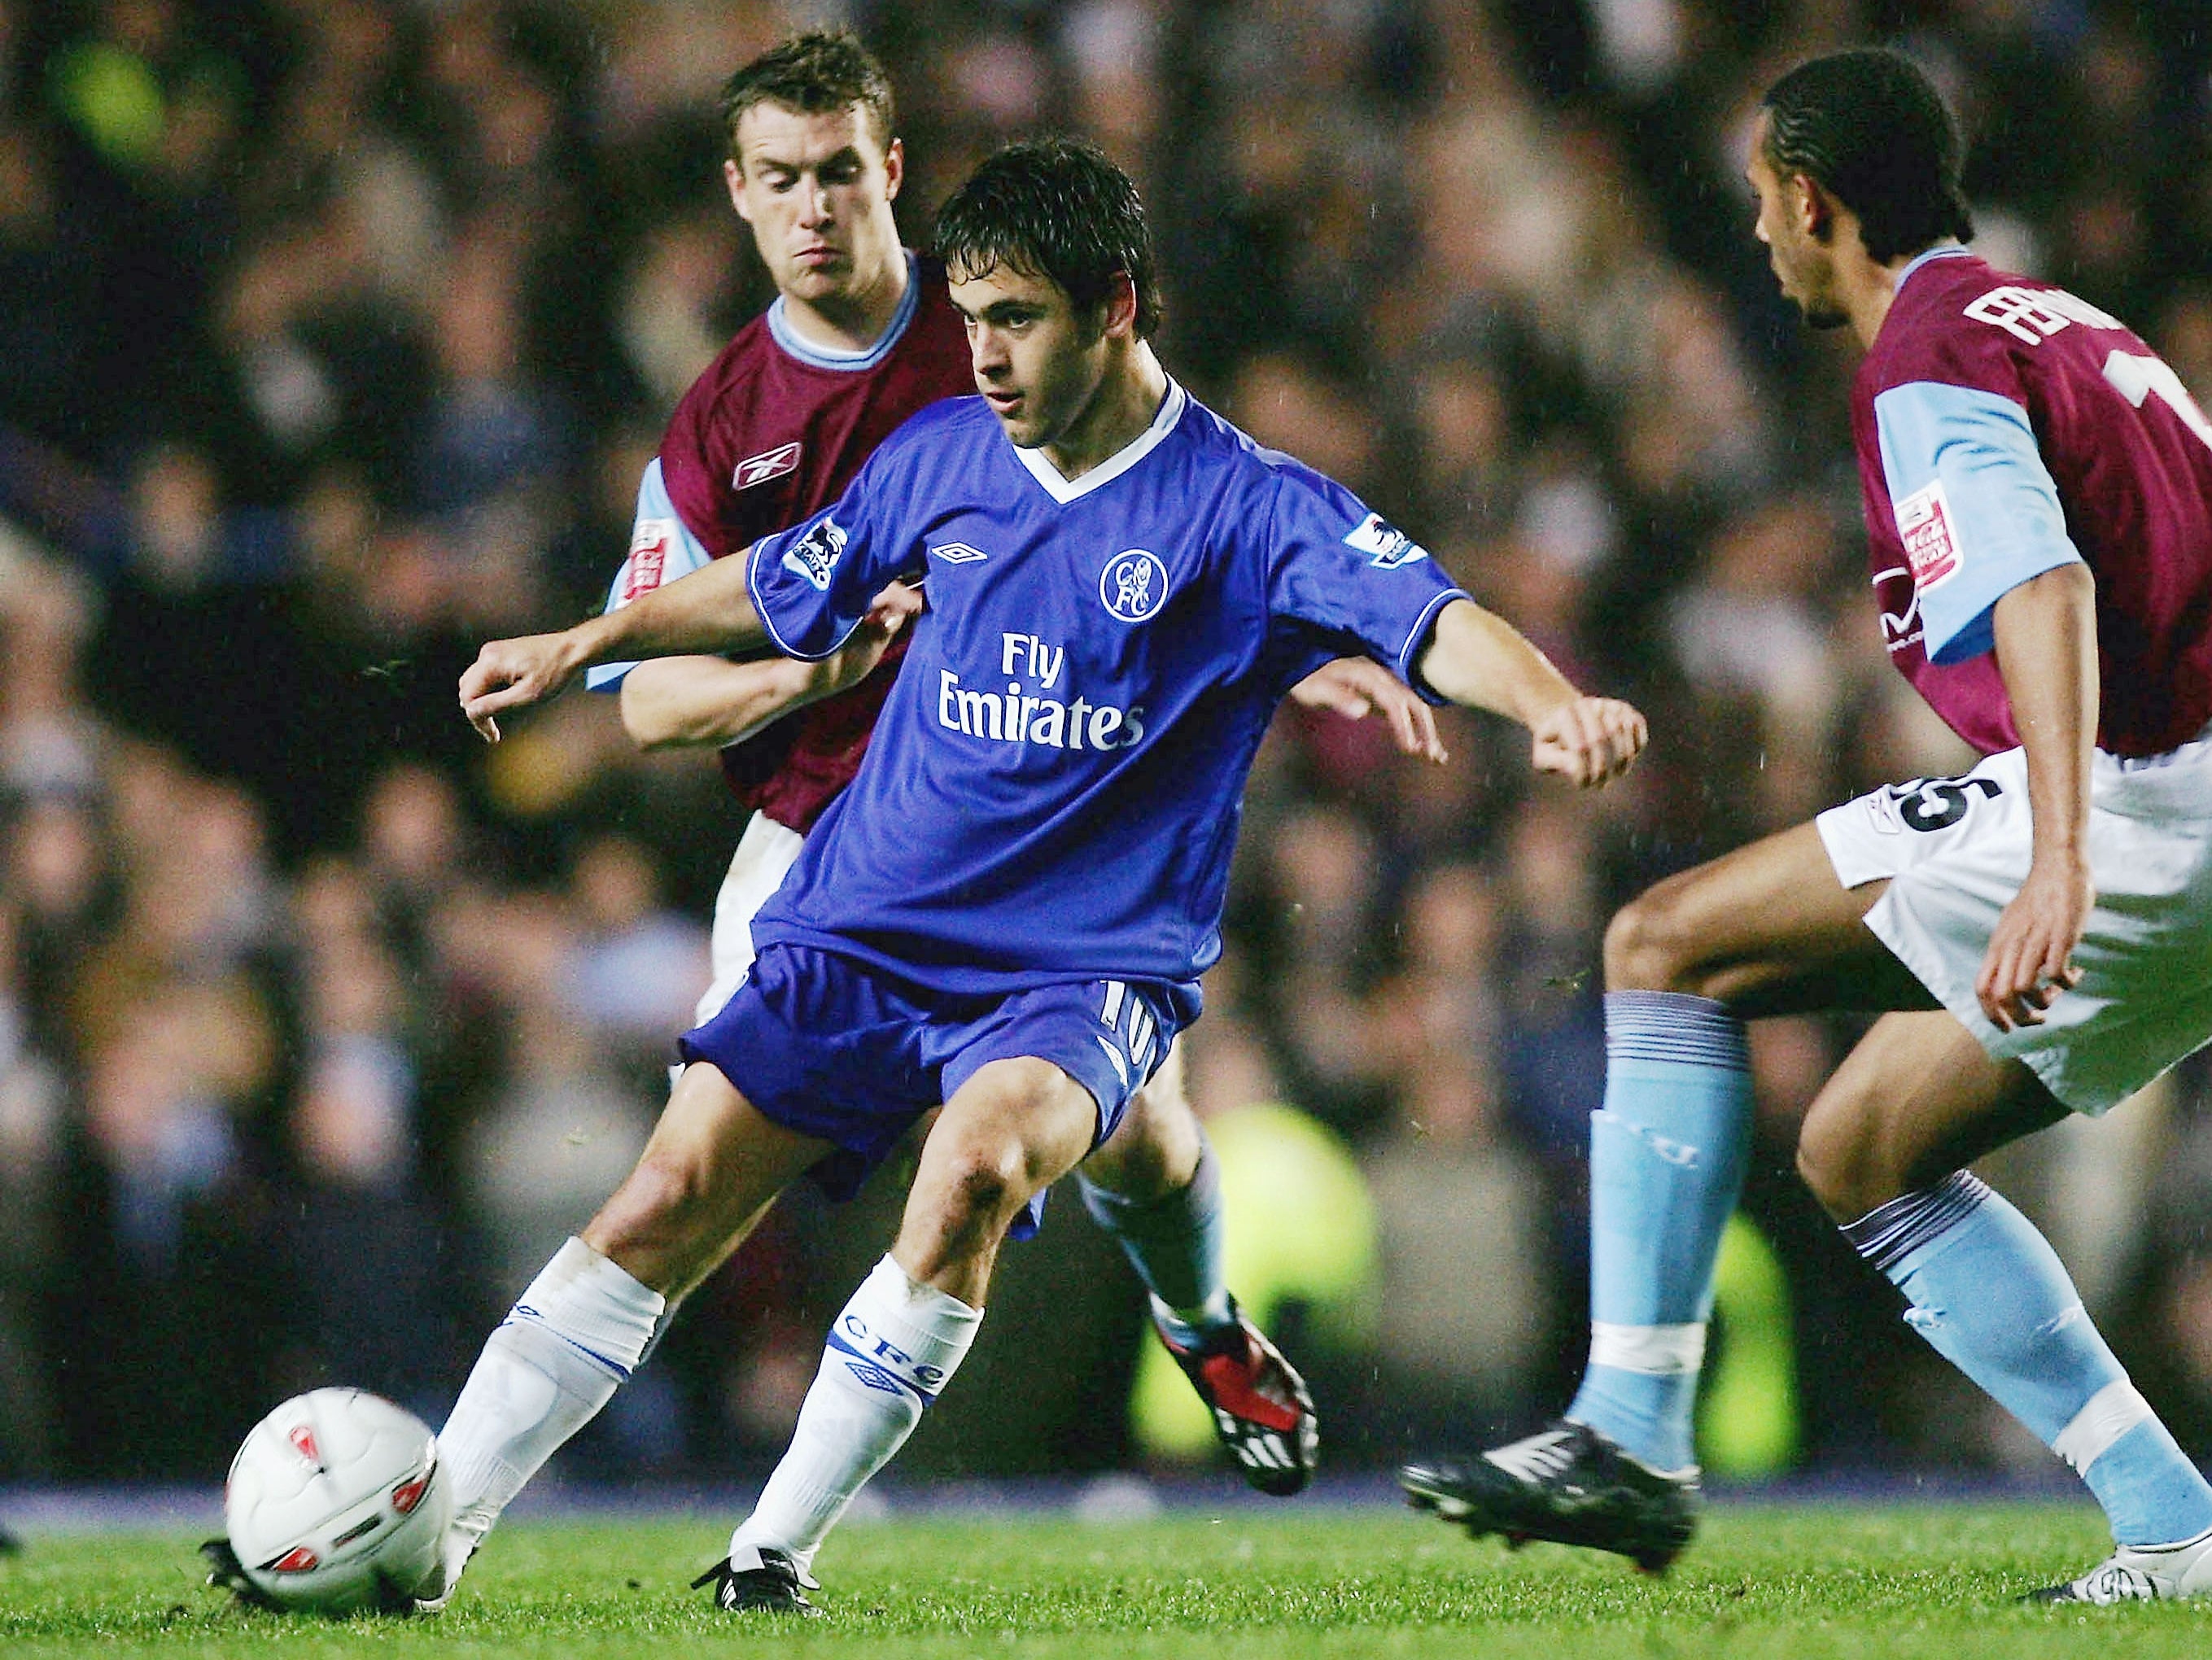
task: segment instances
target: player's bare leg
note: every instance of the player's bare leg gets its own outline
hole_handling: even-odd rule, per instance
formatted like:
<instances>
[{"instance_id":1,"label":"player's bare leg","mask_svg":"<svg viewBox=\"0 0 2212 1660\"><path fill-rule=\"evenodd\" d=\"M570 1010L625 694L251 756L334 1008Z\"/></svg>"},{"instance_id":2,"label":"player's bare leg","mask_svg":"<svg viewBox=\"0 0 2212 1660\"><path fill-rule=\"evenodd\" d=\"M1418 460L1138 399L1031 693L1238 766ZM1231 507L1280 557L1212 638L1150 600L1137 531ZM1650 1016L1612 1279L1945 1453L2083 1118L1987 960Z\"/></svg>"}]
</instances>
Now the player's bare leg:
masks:
<instances>
[{"instance_id":1,"label":"player's bare leg","mask_svg":"<svg viewBox=\"0 0 2212 1660\"><path fill-rule=\"evenodd\" d=\"M1413 1501L1479 1534L1543 1538L1618 1552L1655 1571L1672 1561L1694 1529L1697 1492L1691 1425L1720 1237L1742 1184L1752 1108L1745 1018L1834 1006L1925 1007L1932 1000L1863 922L1885 885L1842 887L1816 829L1807 824L1659 883L1616 915L1605 939L1608 1067L1605 1105L1592 1119L1592 1314L1590 1359L1581 1389L1563 1418L1536 1435L1478 1456L1433 1459L1407 1466L1400 1478Z\"/></svg>"},{"instance_id":2,"label":"player's bare leg","mask_svg":"<svg viewBox=\"0 0 2212 1660\"><path fill-rule=\"evenodd\" d=\"M702 1577L724 1609L810 1613L811 1563L822 1541L862 1485L896 1452L973 1344L1001 1240L1033 1195L1074 1166L1091 1148L1099 1109L1090 1091L1058 1067L1035 1058L989 1061L955 1091L928 1134L896 1243L834 1323L822 1367L804 1402L791 1444L751 1514L732 1535L728 1560Z\"/></svg>"},{"instance_id":3,"label":"player's bare leg","mask_svg":"<svg viewBox=\"0 0 2212 1660\"><path fill-rule=\"evenodd\" d=\"M2022 1061L1991 1060L1972 1034L1948 1012L1893 1014L1875 1024L1816 1099L1801 1134L1799 1166L1809 1185L1856 1248L1905 1293L1914 1329L2081 1473L2105 1509L2115 1535L2114 1554L2078 1579L2038 1592L2039 1600L2096 1602L2193 1596L2212 1591L2212 1493L2091 1324L2063 1266L2032 1223L1963 1167L1992 1149L2057 1121L2066 1111Z\"/></svg>"},{"instance_id":4,"label":"player's bare leg","mask_svg":"<svg viewBox=\"0 0 2212 1660\"><path fill-rule=\"evenodd\" d=\"M1113 1135L1079 1167L1083 1200L1094 1220L1116 1240L1147 1287L1153 1328L1210 1410L1218 1438L1255 1489L1279 1496L1295 1494L1309 1484L1317 1462L1319 1432L1313 1402L1298 1372L1241 1310L1225 1284L1220 1181L1212 1151L1184 1091L1181 1047L1176 1045L1133 1098Z\"/></svg>"},{"instance_id":5,"label":"player's bare leg","mask_svg":"<svg viewBox=\"0 0 2212 1660\"><path fill-rule=\"evenodd\" d=\"M979 1069L949 1100L926 1141L891 1256L912 1279L980 1309L1006 1231L1036 1192L1064 1175L1088 1153L1097 1127L1097 1105L1087 1090L1059 1067L1036 1058L993 1061Z\"/></svg>"},{"instance_id":6,"label":"player's bare leg","mask_svg":"<svg viewBox=\"0 0 2212 1660\"><path fill-rule=\"evenodd\" d=\"M1819 1010L1934 1008L1936 1001L1863 923L1886 889L1885 882L1844 889L1814 825L1792 827L1657 884L1615 914L1603 946L1607 992L1638 990L1692 995L1724 1003L1739 1019Z\"/></svg>"},{"instance_id":7,"label":"player's bare leg","mask_svg":"<svg viewBox=\"0 0 2212 1660\"><path fill-rule=\"evenodd\" d=\"M671 1305L726 1258L788 1183L830 1149L765 1119L713 1065L688 1067L635 1168L583 1232L560 1250L489 1340L438 1440L456 1493L455 1523L448 1537L447 1596L469 1558L526 1480L601 1408L642 1359Z\"/></svg>"},{"instance_id":8,"label":"player's bare leg","mask_svg":"<svg viewBox=\"0 0 2212 1660\"><path fill-rule=\"evenodd\" d=\"M2002 1146L2058 1122L2068 1113L2022 1062L1993 1061L1954 1016L1938 1012L1893 1013L1878 1021L1841 1064L1816 1098L1801 1128L1796 1164L1813 1193L1839 1225L1850 1223L1905 1195L1933 1185Z\"/></svg>"},{"instance_id":9,"label":"player's bare leg","mask_svg":"<svg viewBox=\"0 0 2212 1660\"><path fill-rule=\"evenodd\" d=\"M760 1115L714 1065L688 1066L635 1167L582 1232L583 1242L672 1303L708 1277L745 1237L783 1188L832 1149L823 1141L798 1134Z\"/></svg>"}]
</instances>

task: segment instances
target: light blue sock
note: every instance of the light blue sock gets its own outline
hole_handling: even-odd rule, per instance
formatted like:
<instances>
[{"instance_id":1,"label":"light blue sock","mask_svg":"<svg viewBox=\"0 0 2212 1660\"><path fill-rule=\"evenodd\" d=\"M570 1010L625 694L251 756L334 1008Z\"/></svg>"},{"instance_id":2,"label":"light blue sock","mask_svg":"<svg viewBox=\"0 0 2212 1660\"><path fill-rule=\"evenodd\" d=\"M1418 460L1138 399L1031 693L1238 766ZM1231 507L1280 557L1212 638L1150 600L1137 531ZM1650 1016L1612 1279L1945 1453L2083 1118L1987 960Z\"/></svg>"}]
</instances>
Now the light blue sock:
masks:
<instances>
[{"instance_id":1,"label":"light blue sock","mask_svg":"<svg viewBox=\"0 0 2212 1660\"><path fill-rule=\"evenodd\" d=\"M1721 1234L1736 1204L1747 1165L1752 1093L1744 1025L1714 1000L1668 992L1618 991L1606 997L1607 1075L1603 1107L1593 1116L1591 1135L1591 1350L1583 1383L1566 1416L1600 1432L1653 1469L1674 1472L1694 1462L1692 1420Z\"/></svg>"},{"instance_id":2,"label":"light blue sock","mask_svg":"<svg viewBox=\"0 0 2212 1660\"><path fill-rule=\"evenodd\" d=\"M1100 1227L1115 1240L1153 1297L1155 1313L1175 1341L1187 1347L1231 1322L1231 1301L1225 1283L1223 1212L1218 1160L1202 1134L1200 1157L1188 1184L1152 1202L1139 1202L1080 1177L1079 1184L1086 1209Z\"/></svg>"},{"instance_id":3,"label":"light blue sock","mask_svg":"<svg viewBox=\"0 0 2212 1660\"><path fill-rule=\"evenodd\" d=\"M1843 1229L1856 1248L1901 1288L1912 1304L1905 1317L1932 1345L2081 1474L2108 1515L2117 1542L2140 1547L2175 1543L2212 1530L2212 1489L2132 1384L2087 1316L2061 1261L2030 1221L1978 1179L1961 1171L1930 1189L1903 1195Z\"/></svg>"}]
</instances>

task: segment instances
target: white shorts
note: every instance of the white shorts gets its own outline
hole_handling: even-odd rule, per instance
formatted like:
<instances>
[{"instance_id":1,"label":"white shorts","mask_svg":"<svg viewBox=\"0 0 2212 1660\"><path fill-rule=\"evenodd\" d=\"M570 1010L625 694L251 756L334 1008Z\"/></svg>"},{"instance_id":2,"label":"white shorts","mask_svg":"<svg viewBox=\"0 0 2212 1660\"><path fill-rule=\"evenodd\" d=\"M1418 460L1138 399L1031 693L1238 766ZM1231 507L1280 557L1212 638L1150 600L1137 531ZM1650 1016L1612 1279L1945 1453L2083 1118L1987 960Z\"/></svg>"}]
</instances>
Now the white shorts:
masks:
<instances>
[{"instance_id":1,"label":"white shorts","mask_svg":"<svg viewBox=\"0 0 2212 1660\"><path fill-rule=\"evenodd\" d=\"M2021 1059L2069 1109L2097 1116L2124 1098L2212 1038L2212 739L2203 737L2163 756L2129 761L2097 752L2093 767L2088 854L2098 898L2073 961L2083 974L2079 986L2057 996L2043 1024L2002 1032L1983 1015L1973 990L1997 917L2026 879L2032 849L2025 751L2000 752L1958 779L1923 780L1878 790L1818 815L1816 824L1838 877L1847 889L1886 878L1891 885L1866 916L1868 926L1994 1057Z\"/></svg>"},{"instance_id":2,"label":"white shorts","mask_svg":"<svg viewBox=\"0 0 2212 1660\"><path fill-rule=\"evenodd\" d=\"M711 938L712 986L696 1005L696 1024L703 1025L720 1010L744 980L756 956L750 924L760 909L778 889L804 847L801 835L757 812L749 822L732 857L715 902Z\"/></svg>"}]
</instances>

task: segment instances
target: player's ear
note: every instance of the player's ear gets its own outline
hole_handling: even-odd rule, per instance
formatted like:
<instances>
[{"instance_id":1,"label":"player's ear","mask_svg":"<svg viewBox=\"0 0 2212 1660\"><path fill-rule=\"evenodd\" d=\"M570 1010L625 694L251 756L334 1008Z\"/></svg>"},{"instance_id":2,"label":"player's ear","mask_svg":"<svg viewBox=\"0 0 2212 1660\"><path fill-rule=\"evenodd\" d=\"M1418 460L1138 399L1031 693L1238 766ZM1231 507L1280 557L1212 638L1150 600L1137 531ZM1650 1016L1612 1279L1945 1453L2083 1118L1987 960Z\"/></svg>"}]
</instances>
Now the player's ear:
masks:
<instances>
[{"instance_id":1,"label":"player's ear","mask_svg":"<svg viewBox=\"0 0 2212 1660\"><path fill-rule=\"evenodd\" d=\"M744 179L740 163L733 158L725 160L723 165L726 184L733 209L740 218L749 223L750 220L744 198Z\"/></svg>"},{"instance_id":2,"label":"player's ear","mask_svg":"<svg viewBox=\"0 0 2212 1660\"><path fill-rule=\"evenodd\" d=\"M1127 271L1115 273L1102 304L1103 332L1118 337L1133 337L1138 308L1137 298L1133 277Z\"/></svg>"},{"instance_id":3,"label":"player's ear","mask_svg":"<svg viewBox=\"0 0 2212 1660\"><path fill-rule=\"evenodd\" d=\"M1832 239L1838 205L1834 198L1809 174L1793 174L1790 181L1794 207L1802 230L1812 239L1825 245Z\"/></svg>"},{"instance_id":4,"label":"player's ear","mask_svg":"<svg viewBox=\"0 0 2212 1660\"><path fill-rule=\"evenodd\" d=\"M884 164L886 178L885 199L895 199L899 192L903 179L903 147L902 139L892 137L885 151Z\"/></svg>"}]
</instances>

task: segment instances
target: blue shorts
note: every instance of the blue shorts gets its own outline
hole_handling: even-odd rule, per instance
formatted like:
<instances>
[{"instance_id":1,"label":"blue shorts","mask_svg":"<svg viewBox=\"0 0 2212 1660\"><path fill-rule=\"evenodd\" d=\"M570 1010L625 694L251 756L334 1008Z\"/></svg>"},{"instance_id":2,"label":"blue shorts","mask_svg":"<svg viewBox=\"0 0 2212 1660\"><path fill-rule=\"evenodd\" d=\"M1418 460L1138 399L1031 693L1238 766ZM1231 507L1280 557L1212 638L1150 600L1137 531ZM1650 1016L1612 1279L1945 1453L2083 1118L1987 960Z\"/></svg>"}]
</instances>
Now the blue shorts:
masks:
<instances>
[{"instance_id":1,"label":"blue shorts","mask_svg":"<svg viewBox=\"0 0 2212 1660\"><path fill-rule=\"evenodd\" d=\"M785 1128L836 1146L809 1174L831 1200L848 1200L922 1115L942 1104L981 1067L994 1060L1028 1057L1050 1061L1085 1086L1098 1105L1094 1147L1113 1134L1134 1092L1157 1067L1176 1033L1197 1014L1196 987L1103 980L1032 988L1000 995L951 994L916 985L867 964L799 944L771 944L760 952L747 978L716 1015L678 1040L685 1061L713 1063L763 1116ZM1044 1201L1041 1192L1012 1230L1017 1237L1035 1232Z\"/></svg>"}]
</instances>

